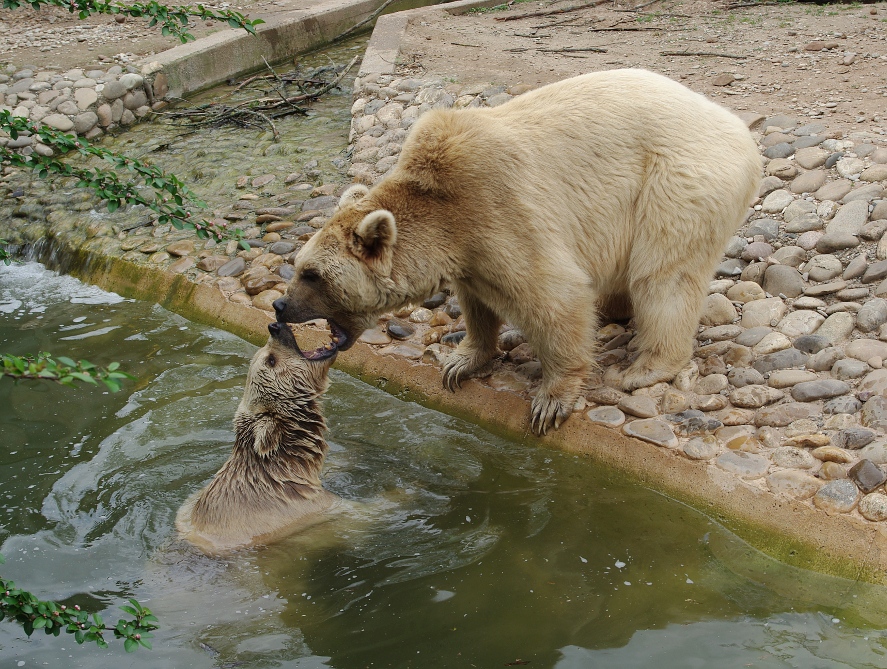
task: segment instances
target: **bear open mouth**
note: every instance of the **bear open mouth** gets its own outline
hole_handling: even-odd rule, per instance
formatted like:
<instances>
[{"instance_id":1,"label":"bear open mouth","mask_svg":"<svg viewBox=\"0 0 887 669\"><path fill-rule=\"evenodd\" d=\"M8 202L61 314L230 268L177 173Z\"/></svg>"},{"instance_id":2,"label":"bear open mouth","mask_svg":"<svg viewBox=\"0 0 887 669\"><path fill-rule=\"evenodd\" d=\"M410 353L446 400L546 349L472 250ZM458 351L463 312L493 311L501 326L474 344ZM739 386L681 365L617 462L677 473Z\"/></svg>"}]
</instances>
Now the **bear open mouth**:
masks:
<instances>
[{"instance_id":1,"label":"bear open mouth","mask_svg":"<svg viewBox=\"0 0 887 669\"><path fill-rule=\"evenodd\" d=\"M334 321L328 320L331 336L331 340L328 344L310 351L302 351L296 343L296 348L303 357L309 360L320 361L335 356L340 349L348 348L349 338L344 329L337 325Z\"/></svg>"},{"instance_id":2,"label":"bear open mouth","mask_svg":"<svg viewBox=\"0 0 887 669\"><path fill-rule=\"evenodd\" d=\"M328 321L331 333L331 341L325 345L311 350L303 351L299 345L291 328L287 323L273 322L268 325L269 331L273 337L296 352L305 359L313 361L322 361L334 357L340 349L347 347L350 341L346 331L332 321Z\"/></svg>"}]
</instances>

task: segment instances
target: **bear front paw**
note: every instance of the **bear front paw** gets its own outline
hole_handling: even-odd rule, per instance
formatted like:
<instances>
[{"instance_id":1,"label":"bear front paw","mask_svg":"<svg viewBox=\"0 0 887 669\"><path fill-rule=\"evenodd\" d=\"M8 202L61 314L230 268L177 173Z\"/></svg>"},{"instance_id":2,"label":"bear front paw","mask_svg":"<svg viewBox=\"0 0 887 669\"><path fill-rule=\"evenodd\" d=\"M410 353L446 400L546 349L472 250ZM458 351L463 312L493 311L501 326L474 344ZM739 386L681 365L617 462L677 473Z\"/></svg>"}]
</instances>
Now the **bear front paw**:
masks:
<instances>
[{"instance_id":1,"label":"bear front paw","mask_svg":"<svg viewBox=\"0 0 887 669\"><path fill-rule=\"evenodd\" d=\"M492 373L492 366L489 360L481 362L474 355L464 355L454 352L447 359L443 367L443 385L445 389L454 392L461 387L463 381L471 378L487 376Z\"/></svg>"},{"instance_id":2,"label":"bear front paw","mask_svg":"<svg viewBox=\"0 0 887 669\"><path fill-rule=\"evenodd\" d=\"M550 428L558 429L563 422L572 414L572 402L568 405L557 398L544 393L540 391L533 400L531 408L531 427L536 436L544 436Z\"/></svg>"}]
</instances>

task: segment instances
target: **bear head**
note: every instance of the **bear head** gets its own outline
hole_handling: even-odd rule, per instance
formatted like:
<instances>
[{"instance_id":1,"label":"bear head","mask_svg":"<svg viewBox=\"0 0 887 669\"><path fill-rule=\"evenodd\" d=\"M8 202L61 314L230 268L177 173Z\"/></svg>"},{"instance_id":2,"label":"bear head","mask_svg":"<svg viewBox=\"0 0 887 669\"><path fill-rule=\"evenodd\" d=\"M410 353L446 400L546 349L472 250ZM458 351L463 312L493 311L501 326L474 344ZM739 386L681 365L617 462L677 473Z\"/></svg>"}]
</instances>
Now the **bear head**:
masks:
<instances>
[{"instance_id":1,"label":"bear head","mask_svg":"<svg viewBox=\"0 0 887 669\"><path fill-rule=\"evenodd\" d=\"M389 308L396 297L397 290L391 275L397 236L395 217L390 211L372 206L367 197L369 191L364 185L354 185L342 195L336 213L324 227L311 237L296 257L294 265L295 273L285 296L273 302L277 320L282 323L300 323L319 318L327 319L333 340L325 347L305 353L306 357L316 359L350 348L363 331L373 326L377 316Z\"/></svg>"}]
</instances>

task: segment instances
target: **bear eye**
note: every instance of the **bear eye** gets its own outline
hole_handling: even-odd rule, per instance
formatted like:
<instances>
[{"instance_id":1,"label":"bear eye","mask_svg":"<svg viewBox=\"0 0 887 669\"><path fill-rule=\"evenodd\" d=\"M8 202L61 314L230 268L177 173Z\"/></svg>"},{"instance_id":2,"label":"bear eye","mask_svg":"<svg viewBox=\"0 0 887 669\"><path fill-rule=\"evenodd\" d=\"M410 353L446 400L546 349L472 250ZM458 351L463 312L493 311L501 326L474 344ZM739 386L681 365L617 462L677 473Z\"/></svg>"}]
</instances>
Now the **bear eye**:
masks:
<instances>
[{"instance_id":1,"label":"bear eye","mask_svg":"<svg viewBox=\"0 0 887 669\"><path fill-rule=\"evenodd\" d=\"M267 359L266 361L268 366L273 368L276 364L277 362L276 357L272 354L270 354Z\"/></svg>"},{"instance_id":2,"label":"bear eye","mask_svg":"<svg viewBox=\"0 0 887 669\"><path fill-rule=\"evenodd\" d=\"M313 269L304 269L300 275L300 279L303 281L312 282L319 281L320 277L319 273Z\"/></svg>"}]
</instances>

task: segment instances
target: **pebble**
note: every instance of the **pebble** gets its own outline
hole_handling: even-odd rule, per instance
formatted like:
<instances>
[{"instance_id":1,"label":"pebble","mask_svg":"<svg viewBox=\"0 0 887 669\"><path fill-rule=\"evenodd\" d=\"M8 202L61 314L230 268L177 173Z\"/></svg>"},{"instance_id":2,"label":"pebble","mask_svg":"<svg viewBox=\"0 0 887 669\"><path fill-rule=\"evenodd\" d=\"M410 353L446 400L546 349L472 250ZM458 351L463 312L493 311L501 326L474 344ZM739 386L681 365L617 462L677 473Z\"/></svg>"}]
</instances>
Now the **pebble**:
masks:
<instances>
[{"instance_id":1,"label":"pebble","mask_svg":"<svg viewBox=\"0 0 887 669\"><path fill-rule=\"evenodd\" d=\"M831 480L820 488L813 497L813 502L816 507L824 511L830 515L849 512L856 506L859 496L859 491L854 483L847 479Z\"/></svg>"},{"instance_id":2,"label":"pebble","mask_svg":"<svg viewBox=\"0 0 887 669\"><path fill-rule=\"evenodd\" d=\"M887 474L883 470L870 460L866 459L862 459L848 470L847 474L850 480L852 480L863 493L869 493L873 491L883 484L887 478Z\"/></svg>"},{"instance_id":3,"label":"pebble","mask_svg":"<svg viewBox=\"0 0 887 669\"><path fill-rule=\"evenodd\" d=\"M391 318L386 324L386 332L393 338L399 340L408 340L415 332L415 327L408 322L395 318Z\"/></svg>"},{"instance_id":4,"label":"pebble","mask_svg":"<svg viewBox=\"0 0 887 669\"><path fill-rule=\"evenodd\" d=\"M887 495L879 493L874 493L865 496L858 504L858 509L861 515L868 520L875 522L881 522L887 519Z\"/></svg>"},{"instance_id":5,"label":"pebble","mask_svg":"<svg viewBox=\"0 0 887 669\"><path fill-rule=\"evenodd\" d=\"M623 434L643 440L658 446L673 448L678 446L679 442L670 425L664 421L655 418L641 419L626 423L623 427Z\"/></svg>"},{"instance_id":6,"label":"pebble","mask_svg":"<svg viewBox=\"0 0 887 669\"><path fill-rule=\"evenodd\" d=\"M842 430L835 438L835 443L839 446L849 449L859 449L871 443L875 438L876 432L860 427L851 427Z\"/></svg>"},{"instance_id":7,"label":"pebble","mask_svg":"<svg viewBox=\"0 0 887 669\"><path fill-rule=\"evenodd\" d=\"M811 455L818 460L825 462L836 462L842 464L847 464L853 461L854 456L844 449L833 446L822 446L816 448L811 451Z\"/></svg>"},{"instance_id":8,"label":"pebble","mask_svg":"<svg viewBox=\"0 0 887 669\"><path fill-rule=\"evenodd\" d=\"M810 418L819 415L819 410L817 406L808 403L790 402L762 408L757 410L755 417L755 425L760 426L782 427L786 426L795 421L804 418Z\"/></svg>"},{"instance_id":9,"label":"pebble","mask_svg":"<svg viewBox=\"0 0 887 669\"><path fill-rule=\"evenodd\" d=\"M792 398L799 402L810 402L834 397L845 394L850 391L850 387L846 382L835 379L818 379L820 380L802 382L797 384L792 387L791 392Z\"/></svg>"},{"instance_id":10,"label":"pebble","mask_svg":"<svg viewBox=\"0 0 887 669\"><path fill-rule=\"evenodd\" d=\"M710 434L705 436L693 438L684 445L683 450L684 454L689 458L695 460L709 460L715 457L720 451L720 447L716 438Z\"/></svg>"},{"instance_id":11,"label":"pebble","mask_svg":"<svg viewBox=\"0 0 887 669\"><path fill-rule=\"evenodd\" d=\"M809 499L817 492L822 485L821 481L808 473L794 470L785 470L770 473L766 479L769 488L774 492L781 493L798 500Z\"/></svg>"},{"instance_id":12,"label":"pebble","mask_svg":"<svg viewBox=\"0 0 887 669\"><path fill-rule=\"evenodd\" d=\"M659 414L656 401L653 398L641 395L636 395L623 398L617 405L620 410L629 415L641 418L651 418Z\"/></svg>"},{"instance_id":13,"label":"pebble","mask_svg":"<svg viewBox=\"0 0 887 669\"><path fill-rule=\"evenodd\" d=\"M603 406L588 411L586 415L591 422L613 428L617 428L623 425L626 419L625 414L617 408L613 406Z\"/></svg>"},{"instance_id":14,"label":"pebble","mask_svg":"<svg viewBox=\"0 0 887 669\"><path fill-rule=\"evenodd\" d=\"M766 457L759 454L728 450L717 457L715 462L720 468L744 479L750 480L761 478L766 474L770 466L770 461Z\"/></svg>"},{"instance_id":15,"label":"pebble","mask_svg":"<svg viewBox=\"0 0 887 669\"><path fill-rule=\"evenodd\" d=\"M846 479L846 466L842 464L833 462L824 462L819 471L818 476L820 479L829 481L842 479Z\"/></svg>"},{"instance_id":16,"label":"pebble","mask_svg":"<svg viewBox=\"0 0 887 669\"><path fill-rule=\"evenodd\" d=\"M731 392L729 398L731 403L735 406L742 408L756 409L779 400L785 396L783 392L765 385L747 385Z\"/></svg>"},{"instance_id":17,"label":"pebble","mask_svg":"<svg viewBox=\"0 0 887 669\"><path fill-rule=\"evenodd\" d=\"M881 439L858 449L857 454L860 459L867 459L878 465L887 464L887 442L883 439Z\"/></svg>"},{"instance_id":18,"label":"pebble","mask_svg":"<svg viewBox=\"0 0 887 669\"><path fill-rule=\"evenodd\" d=\"M870 428L881 431L887 431L887 398L879 395L875 395L867 400L863 405L860 418L863 425Z\"/></svg>"}]
</instances>

